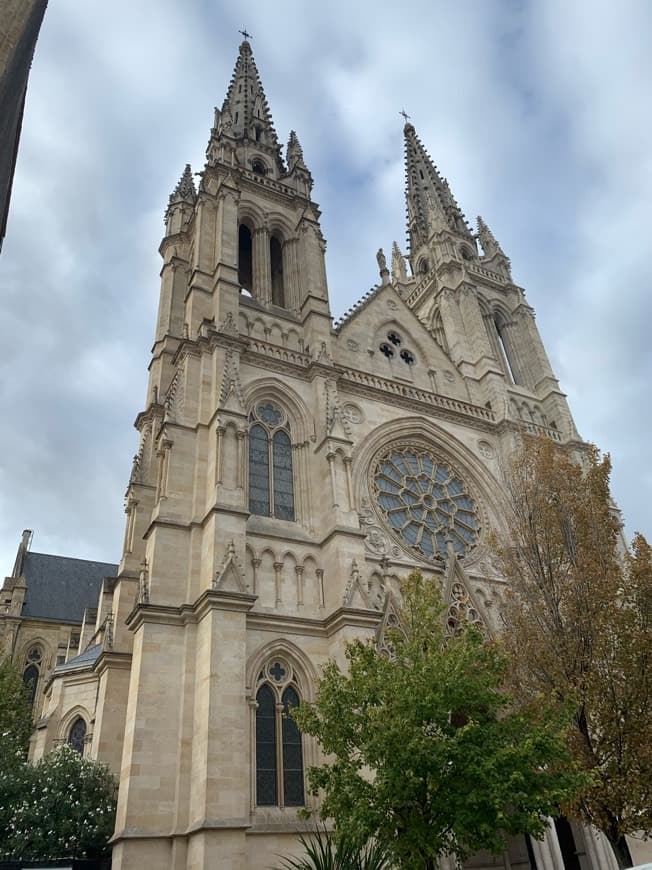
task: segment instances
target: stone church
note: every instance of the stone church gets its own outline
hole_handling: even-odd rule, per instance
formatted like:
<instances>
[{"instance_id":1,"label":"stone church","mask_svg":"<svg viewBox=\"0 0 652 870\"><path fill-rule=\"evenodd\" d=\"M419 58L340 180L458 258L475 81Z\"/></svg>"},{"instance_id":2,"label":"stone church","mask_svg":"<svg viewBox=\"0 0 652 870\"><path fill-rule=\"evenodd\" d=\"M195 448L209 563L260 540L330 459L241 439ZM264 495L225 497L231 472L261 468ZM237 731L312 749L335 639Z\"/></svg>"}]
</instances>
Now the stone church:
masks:
<instances>
[{"instance_id":1,"label":"stone church","mask_svg":"<svg viewBox=\"0 0 652 870\"><path fill-rule=\"evenodd\" d=\"M312 198L313 180L295 132L282 150L249 43L244 39L222 108L216 111L198 187L187 165L167 204L159 310L145 405L136 422L140 440L126 492L126 530L120 566L102 579L94 628L76 655L55 668L44 686L43 712L34 737L34 758L84 725L84 752L110 764L121 780L112 860L115 870L218 868L264 870L298 849L299 809L312 806L303 780L307 767L319 761L319 750L283 713L290 707L313 697L320 669L330 658L343 664L345 643L359 636L381 639L403 576L416 567L444 590L450 631L463 619L496 631L504 582L492 566L485 539L490 529L504 529L500 470L523 427L580 450L583 446L550 364L524 291L512 281L510 261L483 219L474 232L410 122L404 128L409 251L404 255L395 243L389 261L378 251L379 283L334 324L331 318L319 208ZM601 837L561 821L539 843L516 839L502 857L478 855L466 866L547 869L616 867Z\"/></svg>"}]
</instances>

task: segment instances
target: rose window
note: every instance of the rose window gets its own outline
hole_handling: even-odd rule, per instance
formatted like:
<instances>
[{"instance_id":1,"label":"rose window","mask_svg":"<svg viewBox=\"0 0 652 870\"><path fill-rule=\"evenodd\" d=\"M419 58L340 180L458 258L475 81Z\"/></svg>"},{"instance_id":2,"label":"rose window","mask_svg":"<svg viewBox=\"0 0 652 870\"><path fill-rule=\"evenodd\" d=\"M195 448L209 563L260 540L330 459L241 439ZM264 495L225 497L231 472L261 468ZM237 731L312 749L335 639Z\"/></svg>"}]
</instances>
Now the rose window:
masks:
<instances>
[{"instance_id":1,"label":"rose window","mask_svg":"<svg viewBox=\"0 0 652 870\"><path fill-rule=\"evenodd\" d=\"M429 452L418 448L394 448L377 463L373 473L373 488L376 505L393 531L404 543L427 559L446 555L449 541L457 554L463 555L476 544L480 529L476 506L463 481L446 463Z\"/></svg>"}]
</instances>

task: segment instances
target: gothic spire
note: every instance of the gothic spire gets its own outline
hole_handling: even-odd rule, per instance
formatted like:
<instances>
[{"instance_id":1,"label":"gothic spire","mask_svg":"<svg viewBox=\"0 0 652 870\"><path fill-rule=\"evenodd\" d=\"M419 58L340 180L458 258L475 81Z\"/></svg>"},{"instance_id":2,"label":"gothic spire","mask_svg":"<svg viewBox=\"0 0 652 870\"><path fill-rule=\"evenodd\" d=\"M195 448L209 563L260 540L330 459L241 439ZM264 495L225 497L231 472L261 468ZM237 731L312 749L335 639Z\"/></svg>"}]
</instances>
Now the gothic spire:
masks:
<instances>
[{"instance_id":1,"label":"gothic spire","mask_svg":"<svg viewBox=\"0 0 652 870\"><path fill-rule=\"evenodd\" d=\"M395 281L405 283L408 281L407 268L405 260L397 242L394 240L392 248L392 276Z\"/></svg>"},{"instance_id":2,"label":"gothic spire","mask_svg":"<svg viewBox=\"0 0 652 870\"><path fill-rule=\"evenodd\" d=\"M501 246L486 223L481 216L477 216L477 229L478 227L477 237L482 247L485 259L491 259L496 257L498 262L502 265L508 276L511 274L510 260L505 254Z\"/></svg>"},{"instance_id":3,"label":"gothic spire","mask_svg":"<svg viewBox=\"0 0 652 870\"><path fill-rule=\"evenodd\" d=\"M173 212L175 211L174 206L185 203L194 207L197 195L190 164L186 164L185 168L176 186L170 195L167 208L165 214L165 219L169 232L171 228L169 221Z\"/></svg>"},{"instance_id":4,"label":"gothic spire","mask_svg":"<svg viewBox=\"0 0 652 870\"><path fill-rule=\"evenodd\" d=\"M174 190L170 195L169 202L171 204L176 202L183 201L194 204L196 197L196 192L190 164L186 164L183 172Z\"/></svg>"},{"instance_id":5,"label":"gothic spire","mask_svg":"<svg viewBox=\"0 0 652 870\"><path fill-rule=\"evenodd\" d=\"M293 129L290 134L286 152L287 156L287 161L289 172L296 166L303 169L307 169L304 160L303 151L296 133Z\"/></svg>"},{"instance_id":6,"label":"gothic spire","mask_svg":"<svg viewBox=\"0 0 652 870\"><path fill-rule=\"evenodd\" d=\"M422 144L412 124L407 122L404 127L405 149L406 193L409 237L411 251L415 251L418 246L428 241L433 232L447 229L472 240L471 233L465 222L464 216L453 196L447 181L440 173Z\"/></svg>"},{"instance_id":7,"label":"gothic spire","mask_svg":"<svg viewBox=\"0 0 652 870\"><path fill-rule=\"evenodd\" d=\"M279 165L279 171L283 170L280 147L268 104L254 59L249 41L245 38L240 46L238 55L225 100L220 111L216 109L215 118L215 132L235 140L249 140L272 152Z\"/></svg>"}]
</instances>

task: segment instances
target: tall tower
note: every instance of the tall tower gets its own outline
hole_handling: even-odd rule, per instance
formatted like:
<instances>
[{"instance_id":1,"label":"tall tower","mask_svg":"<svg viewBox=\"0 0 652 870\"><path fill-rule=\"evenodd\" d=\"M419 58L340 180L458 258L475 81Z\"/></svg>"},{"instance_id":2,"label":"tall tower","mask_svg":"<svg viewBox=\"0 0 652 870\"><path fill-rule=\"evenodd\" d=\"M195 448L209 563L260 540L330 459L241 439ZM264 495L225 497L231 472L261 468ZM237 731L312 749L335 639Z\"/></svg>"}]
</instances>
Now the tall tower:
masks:
<instances>
[{"instance_id":1,"label":"tall tower","mask_svg":"<svg viewBox=\"0 0 652 870\"><path fill-rule=\"evenodd\" d=\"M331 323L318 207L312 199L312 179L294 131L283 156L248 40L243 41L222 109L216 109L203 171L196 177L187 165L166 206L159 309L145 408L135 421L141 437L127 489L124 550L116 579L105 580L90 648L51 679L37 754L68 735L66 722L85 720L92 752L121 776L112 866L125 870L139 868L259 870L296 849L301 808L311 805L304 783L305 769L320 760L318 748L284 714L289 707L313 697L320 668L331 658L343 663L346 641L365 636L381 646L399 594L400 578L416 567L443 590L450 632L464 619L496 631L504 583L489 559L488 532L505 526L500 466L524 426L571 446L578 439L521 288L512 282L509 260L482 220L476 237L410 124L405 127L409 255L393 244L391 270L379 249L379 282L336 324ZM539 870L563 866L553 831L543 844L535 844ZM526 843L514 840L503 867L527 860Z\"/></svg>"}]
</instances>

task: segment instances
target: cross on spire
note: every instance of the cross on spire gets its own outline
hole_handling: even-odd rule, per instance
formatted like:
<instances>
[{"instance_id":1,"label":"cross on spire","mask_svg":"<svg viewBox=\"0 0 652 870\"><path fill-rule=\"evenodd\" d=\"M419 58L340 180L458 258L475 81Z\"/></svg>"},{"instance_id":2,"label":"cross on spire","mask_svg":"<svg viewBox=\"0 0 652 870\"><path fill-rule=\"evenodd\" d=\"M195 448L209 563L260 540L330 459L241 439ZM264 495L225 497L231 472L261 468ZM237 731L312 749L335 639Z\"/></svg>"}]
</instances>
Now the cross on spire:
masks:
<instances>
[{"instance_id":1,"label":"cross on spire","mask_svg":"<svg viewBox=\"0 0 652 870\"><path fill-rule=\"evenodd\" d=\"M246 28L243 29L238 31L242 36L243 34L244 39L248 40L248 39L252 38L252 34L248 33L246 29Z\"/></svg>"},{"instance_id":2,"label":"cross on spire","mask_svg":"<svg viewBox=\"0 0 652 870\"><path fill-rule=\"evenodd\" d=\"M411 117L404 109L399 112L399 113L404 119L406 124Z\"/></svg>"}]
</instances>

